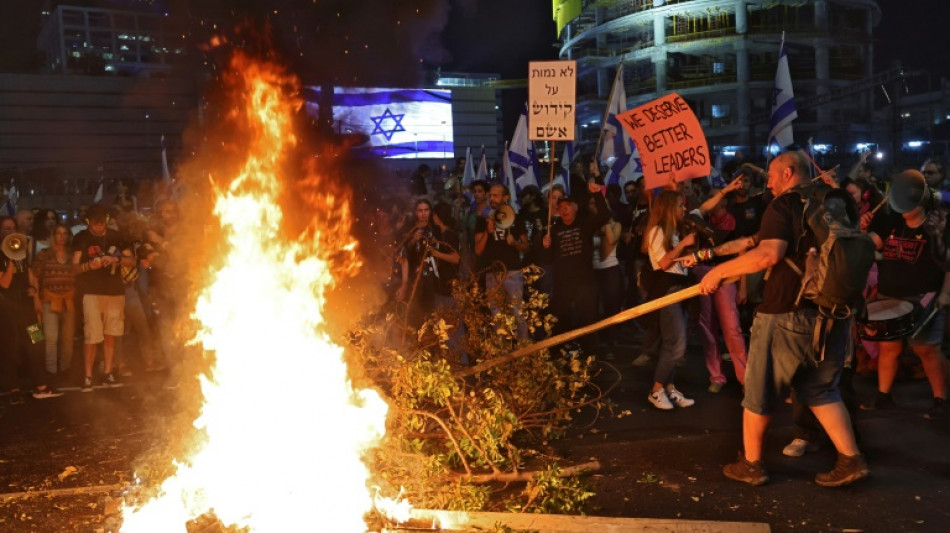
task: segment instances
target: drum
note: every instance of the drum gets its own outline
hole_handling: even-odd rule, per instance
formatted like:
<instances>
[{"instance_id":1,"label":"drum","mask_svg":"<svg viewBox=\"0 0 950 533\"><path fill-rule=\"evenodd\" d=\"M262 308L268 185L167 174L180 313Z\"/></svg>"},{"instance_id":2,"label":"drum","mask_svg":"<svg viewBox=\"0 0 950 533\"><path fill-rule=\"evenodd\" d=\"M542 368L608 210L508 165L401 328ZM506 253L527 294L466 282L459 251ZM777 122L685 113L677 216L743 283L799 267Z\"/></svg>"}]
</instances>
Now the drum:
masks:
<instances>
[{"instance_id":1,"label":"drum","mask_svg":"<svg viewBox=\"0 0 950 533\"><path fill-rule=\"evenodd\" d=\"M867 318L859 332L863 339L875 341L896 340L910 335L915 329L915 304L909 301L889 298L885 298L867 303Z\"/></svg>"}]
</instances>

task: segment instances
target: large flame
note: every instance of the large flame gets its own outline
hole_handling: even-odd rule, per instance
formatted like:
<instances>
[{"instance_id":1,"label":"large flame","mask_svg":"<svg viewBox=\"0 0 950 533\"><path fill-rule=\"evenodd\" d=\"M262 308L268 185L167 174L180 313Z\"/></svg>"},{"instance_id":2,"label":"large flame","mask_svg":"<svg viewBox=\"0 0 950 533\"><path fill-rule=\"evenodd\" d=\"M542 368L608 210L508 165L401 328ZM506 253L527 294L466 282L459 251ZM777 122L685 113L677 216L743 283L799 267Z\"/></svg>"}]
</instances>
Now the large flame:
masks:
<instances>
[{"instance_id":1,"label":"large flame","mask_svg":"<svg viewBox=\"0 0 950 533\"><path fill-rule=\"evenodd\" d=\"M204 403L195 425L206 436L199 449L176 465L178 472L163 483L159 496L139 508L123 508L125 532L185 533L187 522L212 511L224 525L264 532L319 530L340 533L365 531L364 513L372 507L372 497L367 488L368 473L360 453L382 437L387 406L375 392L352 389L340 349L322 331L325 288L333 282L329 258L353 247L353 242L338 237L335 249L327 249L328 235L340 235L336 228L309 228L297 242L286 242L281 236L282 163L296 142L291 119L301 103L289 94L297 83L272 66L237 60L234 68L246 89L246 103L234 112L245 113L250 141L241 173L216 197L215 208L226 242L226 261L200 295L194 316L201 326L198 340L216 361L208 377L200 379ZM340 219L316 212L321 219ZM345 210L345 204L323 208Z\"/></svg>"}]
</instances>

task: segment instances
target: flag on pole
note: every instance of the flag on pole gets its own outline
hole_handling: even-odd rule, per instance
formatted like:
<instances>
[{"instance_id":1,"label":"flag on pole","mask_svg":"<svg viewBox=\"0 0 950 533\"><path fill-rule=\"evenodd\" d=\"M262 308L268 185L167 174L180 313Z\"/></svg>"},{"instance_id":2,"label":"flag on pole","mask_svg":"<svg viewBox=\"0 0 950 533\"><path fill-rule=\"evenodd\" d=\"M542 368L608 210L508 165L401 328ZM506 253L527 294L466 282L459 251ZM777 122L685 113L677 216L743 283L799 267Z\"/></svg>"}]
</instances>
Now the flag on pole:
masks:
<instances>
[{"instance_id":1,"label":"flag on pole","mask_svg":"<svg viewBox=\"0 0 950 533\"><path fill-rule=\"evenodd\" d=\"M722 164L722 153L719 151L714 161L710 174L707 179L711 188L721 188L727 185L726 179L725 179L721 172Z\"/></svg>"},{"instance_id":2,"label":"flag on pole","mask_svg":"<svg viewBox=\"0 0 950 533\"><path fill-rule=\"evenodd\" d=\"M609 184L615 183L623 186L629 181L634 180L643 175L641 161L635 145L628 133L621 125L617 116L627 111L625 89L623 81L623 63L618 68L610 95L603 125L603 136L600 161L610 167L604 183Z\"/></svg>"},{"instance_id":3,"label":"flag on pole","mask_svg":"<svg viewBox=\"0 0 950 533\"><path fill-rule=\"evenodd\" d=\"M18 194L15 185L11 184L10 188L4 190L5 196L4 208L5 208L7 216L15 216L16 212L16 207Z\"/></svg>"},{"instance_id":4,"label":"flag on pole","mask_svg":"<svg viewBox=\"0 0 950 533\"><path fill-rule=\"evenodd\" d=\"M570 169L573 161L576 156L577 148L577 140L574 141L568 141L564 142L564 147L561 159L561 163L562 171L560 171L554 181L555 184L561 184L564 188L566 196L571 194L570 185ZM580 137L575 136L575 140Z\"/></svg>"},{"instance_id":5,"label":"flag on pole","mask_svg":"<svg viewBox=\"0 0 950 533\"><path fill-rule=\"evenodd\" d=\"M527 107L525 103L510 145L509 159L514 175L515 182L519 190L530 185L534 185L540 187L535 170L537 162L533 143L528 139Z\"/></svg>"},{"instance_id":6,"label":"flag on pole","mask_svg":"<svg viewBox=\"0 0 950 533\"><path fill-rule=\"evenodd\" d=\"M516 185L512 168L509 156L508 144L506 142L503 152L502 170L504 182L508 189L511 201L511 206L517 214L520 210L520 204L517 185Z\"/></svg>"},{"instance_id":7,"label":"flag on pole","mask_svg":"<svg viewBox=\"0 0 950 533\"><path fill-rule=\"evenodd\" d=\"M172 181L168 166L166 149L165 142L165 138L163 134L161 137L161 145L162 149L161 154L161 158L163 177L163 181L166 186L170 186Z\"/></svg>"},{"instance_id":8,"label":"flag on pole","mask_svg":"<svg viewBox=\"0 0 950 533\"><path fill-rule=\"evenodd\" d=\"M464 170L463 175L462 184L463 188L466 188L472 184L476 177L472 160L470 147L466 147L466 161Z\"/></svg>"},{"instance_id":9,"label":"flag on pole","mask_svg":"<svg viewBox=\"0 0 950 533\"><path fill-rule=\"evenodd\" d=\"M489 174L487 164L485 149L484 145L482 145L481 150L481 156L480 161L476 175L476 180L483 180L487 181L489 178Z\"/></svg>"},{"instance_id":10,"label":"flag on pole","mask_svg":"<svg viewBox=\"0 0 950 533\"><path fill-rule=\"evenodd\" d=\"M783 32L773 94L771 125L768 141L769 146L774 141L783 149L792 144L794 140L792 122L797 116L797 112L794 99L792 83L789 70L786 46Z\"/></svg>"},{"instance_id":11,"label":"flag on pole","mask_svg":"<svg viewBox=\"0 0 950 533\"><path fill-rule=\"evenodd\" d=\"M100 203L103 199L104 195L104 181L100 181L96 192L93 199L93 203L96 204Z\"/></svg>"}]
</instances>

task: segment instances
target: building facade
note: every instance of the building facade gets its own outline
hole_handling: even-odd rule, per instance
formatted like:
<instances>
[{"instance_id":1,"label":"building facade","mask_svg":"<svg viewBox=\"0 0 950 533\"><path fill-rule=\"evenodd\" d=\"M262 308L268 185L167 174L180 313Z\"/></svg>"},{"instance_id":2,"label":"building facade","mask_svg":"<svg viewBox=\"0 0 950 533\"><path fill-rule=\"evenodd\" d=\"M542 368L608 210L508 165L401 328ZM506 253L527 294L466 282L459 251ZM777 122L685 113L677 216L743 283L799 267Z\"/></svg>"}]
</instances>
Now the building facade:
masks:
<instances>
[{"instance_id":1,"label":"building facade","mask_svg":"<svg viewBox=\"0 0 950 533\"><path fill-rule=\"evenodd\" d=\"M795 141L804 144L808 141L842 146L869 132L873 114L873 81L882 75L874 73L872 29L880 21L881 10L874 0L632 0L621 2L587 1L582 11L561 33L561 58L578 60L578 119L584 126L584 139L596 141L600 122L616 69L622 63L628 109L674 91L680 94L697 113L710 145L728 151L732 147L762 147L767 141L777 60L784 35L799 117L794 123Z\"/></svg>"}]
</instances>

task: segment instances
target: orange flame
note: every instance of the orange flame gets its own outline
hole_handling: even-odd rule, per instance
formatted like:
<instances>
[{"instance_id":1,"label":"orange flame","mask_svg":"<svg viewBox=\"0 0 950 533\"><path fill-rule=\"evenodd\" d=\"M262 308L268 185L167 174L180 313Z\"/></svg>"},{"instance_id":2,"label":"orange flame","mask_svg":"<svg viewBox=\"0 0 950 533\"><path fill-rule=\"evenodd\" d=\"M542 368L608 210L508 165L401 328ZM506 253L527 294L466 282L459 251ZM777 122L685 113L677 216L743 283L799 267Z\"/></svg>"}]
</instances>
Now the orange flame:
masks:
<instances>
[{"instance_id":1,"label":"orange flame","mask_svg":"<svg viewBox=\"0 0 950 533\"><path fill-rule=\"evenodd\" d=\"M352 389L340 347L332 344L322 329L326 288L333 283L332 263L342 254L355 258L355 241L348 236L349 210L338 194L320 195L321 205L308 229L291 243L281 238L284 161L297 141L292 128L292 116L302 103L291 96L298 83L275 67L236 57L231 67L246 93L246 102L235 109L250 131L246 158L239 174L216 198L214 212L219 219L227 246L225 262L200 294L193 317L200 325L197 341L215 357L209 378L200 378L204 404L195 425L206 437L190 457L176 464L177 472L162 484L159 496L139 508L123 508L123 532L186 532L186 523L212 510L223 524L263 532L300 531L319 521L322 530L342 533L366 531L363 515L373 506L361 453L383 436L387 405L374 391ZM306 187L319 177L311 175L301 182ZM357 263L345 260L344 269L356 269Z\"/></svg>"}]
</instances>

